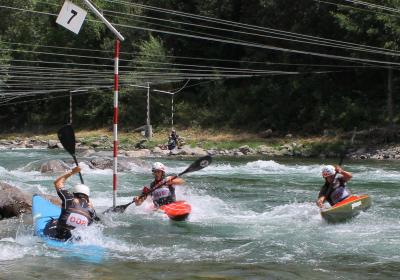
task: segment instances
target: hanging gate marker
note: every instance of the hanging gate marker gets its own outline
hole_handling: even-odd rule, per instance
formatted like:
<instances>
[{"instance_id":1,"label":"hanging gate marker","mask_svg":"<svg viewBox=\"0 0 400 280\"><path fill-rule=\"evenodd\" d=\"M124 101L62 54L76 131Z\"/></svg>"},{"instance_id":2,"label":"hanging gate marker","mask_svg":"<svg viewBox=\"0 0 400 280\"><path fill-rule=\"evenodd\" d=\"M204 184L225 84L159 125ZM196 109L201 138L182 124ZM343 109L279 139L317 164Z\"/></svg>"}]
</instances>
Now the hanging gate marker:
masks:
<instances>
[{"instance_id":1,"label":"hanging gate marker","mask_svg":"<svg viewBox=\"0 0 400 280\"><path fill-rule=\"evenodd\" d=\"M117 184L118 142L118 105L119 83L119 63L120 41L124 41L124 38L102 14L97 9L89 0L82 0L86 5L107 27L116 37L114 51L114 103L113 126L113 206L116 207ZM81 27L86 16L87 12L69 1L66 0L61 10L56 22L68 29L78 34ZM71 121L72 123L72 116Z\"/></svg>"},{"instance_id":2,"label":"hanging gate marker","mask_svg":"<svg viewBox=\"0 0 400 280\"><path fill-rule=\"evenodd\" d=\"M61 10L57 18L56 23L77 34L78 34L82 26L87 14L87 12L78 6L67 0L66 0L63 5Z\"/></svg>"}]
</instances>

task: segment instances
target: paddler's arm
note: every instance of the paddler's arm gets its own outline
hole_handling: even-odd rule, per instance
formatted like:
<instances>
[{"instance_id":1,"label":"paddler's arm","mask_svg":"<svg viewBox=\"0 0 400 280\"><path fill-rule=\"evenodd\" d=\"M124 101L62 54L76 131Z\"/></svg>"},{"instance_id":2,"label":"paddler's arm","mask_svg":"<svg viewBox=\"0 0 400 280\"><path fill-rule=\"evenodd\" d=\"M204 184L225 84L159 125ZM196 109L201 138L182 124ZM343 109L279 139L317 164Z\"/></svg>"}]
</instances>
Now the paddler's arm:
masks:
<instances>
[{"instance_id":1,"label":"paddler's arm","mask_svg":"<svg viewBox=\"0 0 400 280\"><path fill-rule=\"evenodd\" d=\"M54 182L54 185L57 191L61 190L64 186L66 180L71 176L75 174L80 172L81 170L79 166L76 167L75 167L70 171L69 171L56 179Z\"/></svg>"},{"instance_id":2,"label":"paddler's arm","mask_svg":"<svg viewBox=\"0 0 400 280\"><path fill-rule=\"evenodd\" d=\"M166 179L166 184L170 186L173 185L181 185L185 183L185 181L181 178L174 176L168 176Z\"/></svg>"},{"instance_id":3,"label":"paddler's arm","mask_svg":"<svg viewBox=\"0 0 400 280\"><path fill-rule=\"evenodd\" d=\"M343 176L344 177L342 177L345 182L346 182L352 179L352 173L345 171L339 166L335 166L335 169L336 173L337 173Z\"/></svg>"},{"instance_id":4,"label":"paddler's arm","mask_svg":"<svg viewBox=\"0 0 400 280\"><path fill-rule=\"evenodd\" d=\"M319 208L323 208L323 204L326 198L325 196L322 196L318 198L317 202L316 202Z\"/></svg>"},{"instance_id":5,"label":"paddler's arm","mask_svg":"<svg viewBox=\"0 0 400 280\"><path fill-rule=\"evenodd\" d=\"M319 208L323 208L323 203L325 202L326 198L326 194L328 190L329 186L326 184L324 184L321 189L318 195L318 200L317 198L316 204L317 204Z\"/></svg>"},{"instance_id":6,"label":"paddler's arm","mask_svg":"<svg viewBox=\"0 0 400 280\"><path fill-rule=\"evenodd\" d=\"M150 190L147 186L144 186L142 190L142 194L139 196L135 196L133 199L133 203L134 201L136 206L140 206L147 198L148 194L149 194Z\"/></svg>"}]
</instances>

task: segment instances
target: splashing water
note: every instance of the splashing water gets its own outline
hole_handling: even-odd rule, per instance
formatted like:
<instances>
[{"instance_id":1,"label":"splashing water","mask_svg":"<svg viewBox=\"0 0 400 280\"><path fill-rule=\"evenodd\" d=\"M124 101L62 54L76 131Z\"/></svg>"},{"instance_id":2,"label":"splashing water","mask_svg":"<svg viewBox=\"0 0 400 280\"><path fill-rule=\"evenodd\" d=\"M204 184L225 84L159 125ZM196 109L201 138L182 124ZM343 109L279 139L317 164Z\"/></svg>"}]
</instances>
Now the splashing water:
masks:
<instances>
[{"instance_id":1,"label":"splashing water","mask_svg":"<svg viewBox=\"0 0 400 280\"><path fill-rule=\"evenodd\" d=\"M348 184L353 192L370 194L373 199L373 207L347 223L330 225L323 221L314 202L319 189L323 182L320 175L321 166L327 163L309 160L224 160L214 159L213 164L203 170L185 175L186 183L176 189L177 198L188 202L192 207L192 212L187 222L172 222L163 212L153 210L152 203L148 200L139 207L131 204L123 214L101 215L102 223L76 233L81 237L82 244L99 246L105 249L105 258L101 265L102 276L114 279L139 278L187 279L199 277L209 278L216 277L265 279L269 275L278 279L316 279L329 277L335 279L398 279L400 275L400 239L398 233L400 229L400 208L397 182L400 178L397 163L364 162L349 162L344 168L354 173L353 180ZM62 251L50 248L33 235L32 226L17 219L0 221L0 278L19 278L32 274L42 278L71 277L78 276L71 272L77 265L87 280L98 278L98 265L81 262L66 256ZM0 156L0 174L5 181L27 191L55 195L53 182L56 176L23 169L36 160L65 158L65 154L44 151L8 151ZM91 188L93 202L99 214L112 205L112 170L96 170L82 164L85 181ZM119 173L118 205L130 202L134 196L139 194L143 185L148 185L152 179L151 171L140 165L131 164L131 171ZM169 158L161 160L167 165L169 174L178 173L185 169L191 161L180 161ZM70 186L80 181L77 177L70 180ZM153 160L147 159L149 167Z\"/></svg>"}]
</instances>

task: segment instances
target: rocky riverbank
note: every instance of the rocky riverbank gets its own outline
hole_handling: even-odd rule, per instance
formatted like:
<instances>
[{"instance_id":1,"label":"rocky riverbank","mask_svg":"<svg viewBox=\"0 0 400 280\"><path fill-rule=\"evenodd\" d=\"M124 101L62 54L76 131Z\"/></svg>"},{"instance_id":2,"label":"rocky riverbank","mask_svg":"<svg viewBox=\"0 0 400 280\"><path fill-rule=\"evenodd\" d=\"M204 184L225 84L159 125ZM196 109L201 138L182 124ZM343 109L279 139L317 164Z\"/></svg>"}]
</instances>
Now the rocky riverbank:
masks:
<instances>
[{"instance_id":1,"label":"rocky riverbank","mask_svg":"<svg viewBox=\"0 0 400 280\"><path fill-rule=\"evenodd\" d=\"M339 142L328 142L327 139L319 138L313 140L307 139L298 139L292 140L287 137L282 140L275 140L273 144L247 145L243 145L229 149L219 148L203 148L204 142L193 145L184 145L171 151L167 149L164 144L157 144L153 147L146 145L146 141L141 141L136 144L126 145L121 145L119 152L120 156L128 158L137 158L171 156L201 156L206 155L236 157L249 156L290 157L304 157L333 158L343 156L343 154L346 158L357 159L395 160L400 159L400 145L396 144L386 145L360 145L347 147ZM29 149L63 149L60 142L52 139L48 140L42 139L36 136L32 138L16 138L12 140L0 140L0 150ZM89 140L82 138L77 143L77 154L86 157L100 157L104 155L111 157L112 145L109 137L105 136L100 136ZM103 159L93 161L92 165L110 165L112 161Z\"/></svg>"}]
</instances>

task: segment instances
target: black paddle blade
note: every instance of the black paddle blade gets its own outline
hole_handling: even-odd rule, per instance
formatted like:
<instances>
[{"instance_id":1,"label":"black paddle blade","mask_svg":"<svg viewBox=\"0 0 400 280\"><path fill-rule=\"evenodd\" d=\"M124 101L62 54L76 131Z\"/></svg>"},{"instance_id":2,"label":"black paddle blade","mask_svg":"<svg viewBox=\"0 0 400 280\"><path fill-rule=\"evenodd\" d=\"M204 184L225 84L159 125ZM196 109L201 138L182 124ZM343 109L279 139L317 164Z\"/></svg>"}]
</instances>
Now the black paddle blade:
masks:
<instances>
[{"instance_id":1,"label":"black paddle blade","mask_svg":"<svg viewBox=\"0 0 400 280\"><path fill-rule=\"evenodd\" d=\"M112 207L103 212L103 214L112 212L117 213L123 213L129 205L130 205L134 202L130 202L130 203L123 205L119 205L115 207Z\"/></svg>"},{"instance_id":2,"label":"black paddle blade","mask_svg":"<svg viewBox=\"0 0 400 280\"><path fill-rule=\"evenodd\" d=\"M177 176L179 176L183 175L183 174L200 170L206 167L211 164L212 160L212 157L208 155L198 159L194 162L184 171Z\"/></svg>"},{"instance_id":3,"label":"black paddle blade","mask_svg":"<svg viewBox=\"0 0 400 280\"><path fill-rule=\"evenodd\" d=\"M75 134L73 129L71 125L64 125L58 132L58 137L60 141L63 146L71 155L75 155L75 145L76 143L75 138Z\"/></svg>"}]
</instances>

